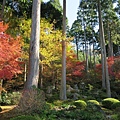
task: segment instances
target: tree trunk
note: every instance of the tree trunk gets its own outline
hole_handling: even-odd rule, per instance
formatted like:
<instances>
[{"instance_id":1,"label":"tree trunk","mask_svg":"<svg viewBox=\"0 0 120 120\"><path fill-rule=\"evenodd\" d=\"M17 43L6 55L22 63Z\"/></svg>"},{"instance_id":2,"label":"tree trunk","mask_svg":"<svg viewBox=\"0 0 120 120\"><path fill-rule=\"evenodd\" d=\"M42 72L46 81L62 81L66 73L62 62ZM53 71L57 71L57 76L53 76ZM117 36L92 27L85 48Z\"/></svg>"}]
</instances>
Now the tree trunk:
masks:
<instances>
[{"instance_id":1,"label":"tree trunk","mask_svg":"<svg viewBox=\"0 0 120 120\"><path fill-rule=\"evenodd\" d=\"M66 45L65 40L62 40L62 77L61 84L60 97L61 100L66 100L67 99L66 92ZM63 0L63 35L65 39L66 36L66 0Z\"/></svg>"},{"instance_id":2,"label":"tree trunk","mask_svg":"<svg viewBox=\"0 0 120 120\"><path fill-rule=\"evenodd\" d=\"M94 33L92 29L92 33L93 43L93 55L94 67L94 72L96 68L96 58L95 51L95 47L96 43L94 39ZM96 76L96 71L95 73L95 78ZM92 28L93 30L93 27Z\"/></svg>"},{"instance_id":3,"label":"tree trunk","mask_svg":"<svg viewBox=\"0 0 120 120\"><path fill-rule=\"evenodd\" d=\"M85 62L85 49L83 44L83 59Z\"/></svg>"},{"instance_id":4,"label":"tree trunk","mask_svg":"<svg viewBox=\"0 0 120 120\"><path fill-rule=\"evenodd\" d=\"M27 64L25 62L24 69L24 82L26 82L27 74Z\"/></svg>"},{"instance_id":5,"label":"tree trunk","mask_svg":"<svg viewBox=\"0 0 120 120\"><path fill-rule=\"evenodd\" d=\"M79 39L76 35L76 48L77 54L76 52L77 56L77 61L79 59L78 52L78 39Z\"/></svg>"},{"instance_id":6,"label":"tree trunk","mask_svg":"<svg viewBox=\"0 0 120 120\"><path fill-rule=\"evenodd\" d=\"M40 68L40 80L39 87L42 88L43 88L43 63L41 63Z\"/></svg>"},{"instance_id":7,"label":"tree trunk","mask_svg":"<svg viewBox=\"0 0 120 120\"><path fill-rule=\"evenodd\" d=\"M87 46L86 33L86 27L84 23L84 34L85 46L85 55L86 59L85 57L86 65L86 72L88 78L88 50Z\"/></svg>"},{"instance_id":8,"label":"tree trunk","mask_svg":"<svg viewBox=\"0 0 120 120\"><path fill-rule=\"evenodd\" d=\"M101 57L104 57L104 66L105 74L106 86L107 90L106 88L107 92L107 96L110 97L111 97L110 83L109 78L108 67L106 57L106 50L105 45L104 32L102 18L101 13L101 9L100 0L98 0L98 7L99 21L99 25L100 35L101 37L100 38L103 48L100 49L103 49L103 56Z\"/></svg>"},{"instance_id":9,"label":"tree trunk","mask_svg":"<svg viewBox=\"0 0 120 120\"><path fill-rule=\"evenodd\" d=\"M6 2L6 0L3 0L2 9L0 19L1 17L1 21L3 19L5 6Z\"/></svg>"},{"instance_id":10,"label":"tree trunk","mask_svg":"<svg viewBox=\"0 0 120 120\"><path fill-rule=\"evenodd\" d=\"M28 89L32 87L33 86L39 87L38 86L39 70L39 50L40 34L40 0L33 0L32 15L32 21L31 36L30 44L29 59L29 64L28 75L27 80L25 85L25 89Z\"/></svg>"},{"instance_id":11,"label":"tree trunk","mask_svg":"<svg viewBox=\"0 0 120 120\"><path fill-rule=\"evenodd\" d=\"M91 52L92 48L91 50L91 45L88 46L90 46L89 49L89 53L90 57L89 62L89 68L92 68L92 58L91 60L92 56Z\"/></svg>"},{"instance_id":12,"label":"tree trunk","mask_svg":"<svg viewBox=\"0 0 120 120\"><path fill-rule=\"evenodd\" d=\"M105 74L105 69L104 65L105 67L104 58L103 47L102 40L102 36L100 31L99 35L100 39L101 44L100 42L101 50L101 57L102 71L102 88L105 89L106 89L106 85Z\"/></svg>"},{"instance_id":13,"label":"tree trunk","mask_svg":"<svg viewBox=\"0 0 120 120\"><path fill-rule=\"evenodd\" d=\"M108 57L112 57L113 55L113 43L111 39L111 34L109 26L109 22L108 24L108 42L109 40L108 45Z\"/></svg>"}]
</instances>

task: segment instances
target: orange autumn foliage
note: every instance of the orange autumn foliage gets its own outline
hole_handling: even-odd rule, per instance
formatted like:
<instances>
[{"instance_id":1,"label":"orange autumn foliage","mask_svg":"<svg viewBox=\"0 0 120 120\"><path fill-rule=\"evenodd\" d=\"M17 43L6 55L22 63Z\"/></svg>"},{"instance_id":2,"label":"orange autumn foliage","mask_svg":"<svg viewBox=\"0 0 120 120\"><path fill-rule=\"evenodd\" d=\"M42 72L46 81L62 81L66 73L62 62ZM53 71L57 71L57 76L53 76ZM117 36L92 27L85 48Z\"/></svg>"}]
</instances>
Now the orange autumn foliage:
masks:
<instances>
[{"instance_id":1,"label":"orange autumn foliage","mask_svg":"<svg viewBox=\"0 0 120 120\"><path fill-rule=\"evenodd\" d=\"M5 33L6 30L8 26L3 24L3 22L0 22L0 79L11 79L12 77L18 73L19 73L23 72L21 70L20 64L22 63L19 60L19 59L21 56L21 50L20 39L19 37L15 39L13 38L9 35Z\"/></svg>"}]
</instances>

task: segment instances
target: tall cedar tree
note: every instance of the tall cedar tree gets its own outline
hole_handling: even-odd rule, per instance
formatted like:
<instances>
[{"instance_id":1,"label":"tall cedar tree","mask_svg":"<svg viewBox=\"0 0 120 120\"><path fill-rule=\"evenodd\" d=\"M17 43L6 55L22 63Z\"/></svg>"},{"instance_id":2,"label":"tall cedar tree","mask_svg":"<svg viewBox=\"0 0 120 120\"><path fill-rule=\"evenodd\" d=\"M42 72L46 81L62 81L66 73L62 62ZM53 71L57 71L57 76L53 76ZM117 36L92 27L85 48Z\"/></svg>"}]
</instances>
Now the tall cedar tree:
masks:
<instances>
[{"instance_id":1,"label":"tall cedar tree","mask_svg":"<svg viewBox=\"0 0 120 120\"><path fill-rule=\"evenodd\" d=\"M29 67L27 80L25 85L25 89L28 89L32 87L33 86L39 87L38 86L39 70L39 48L40 32L40 7L41 1L39 0L33 0L32 16L32 20L31 35L30 45L29 58Z\"/></svg>"}]
</instances>

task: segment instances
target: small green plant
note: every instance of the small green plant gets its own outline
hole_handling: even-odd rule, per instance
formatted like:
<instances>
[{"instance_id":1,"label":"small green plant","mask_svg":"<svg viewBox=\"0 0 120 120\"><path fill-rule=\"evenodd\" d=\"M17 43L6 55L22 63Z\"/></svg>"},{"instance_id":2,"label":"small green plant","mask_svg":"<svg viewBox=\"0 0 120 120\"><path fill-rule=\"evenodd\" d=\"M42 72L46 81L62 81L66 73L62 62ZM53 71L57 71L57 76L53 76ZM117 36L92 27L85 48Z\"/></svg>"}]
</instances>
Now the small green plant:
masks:
<instances>
[{"instance_id":1,"label":"small green plant","mask_svg":"<svg viewBox=\"0 0 120 120\"><path fill-rule=\"evenodd\" d=\"M112 105L120 101L114 98L107 98L102 100L102 105L107 108L110 109L112 108Z\"/></svg>"},{"instance_id":2,"label":"small green plant","mask_svg":"<svg viewBox=\"0 0 120 120\"><path fill-rule=\"evenodd\" d=\"M4 92L2 92L1 97L0 103L6 105L13 105L18 104L18 103L20 99L21 93L17 92L8 93Z\"/></svg>"},{"instance_id":3,"label":"small green plant","mask_svg":"<svg viewBox=\"0 0 120 120\"><path fill-rule=\"evenodd\" d=\"M51 103L46 102L46 108L51 109L55 106Z\"/></svg>"},{"instance_id":4,"label":"small green plant","mask_svg":"<svg viewBox=\"0 0 120 120\"><path fill-rule=\"evenodd\" d=\"M33 116L25 115L20 115L22 116L18 116L10 119L11 120L39 120Z\"/></svg>"},{"instance_id":5,"label":"small green plant","mask_svg":"<svg viewBox=\"0 0 120 120\"><path fill-rule=\"evenodd\" d=\"M120 114L115 114L111 116L112 120L120 120Z\"/></svg>"},{"instance_id":6,"label":"small green plant","mask_svg":"<svg viewBox=\"0 0 120 120\"><path fill-rule=\"evenodd\" d=\"M77 100L76 102L75 100L73 104L77 107L75 108L85 109L87 107L87 103L85 101L81 100Z\"/></svg>"},{"instance_id":7,"label":"small green plant","mask_svg":"<svg viewBox=\"0 0 120 120\"><path fill-rule=\"evenodd\" d=\"M89 91L93 90L93 86L90 84L88 84L88 87Z\"/></svg>"}]
</instances>

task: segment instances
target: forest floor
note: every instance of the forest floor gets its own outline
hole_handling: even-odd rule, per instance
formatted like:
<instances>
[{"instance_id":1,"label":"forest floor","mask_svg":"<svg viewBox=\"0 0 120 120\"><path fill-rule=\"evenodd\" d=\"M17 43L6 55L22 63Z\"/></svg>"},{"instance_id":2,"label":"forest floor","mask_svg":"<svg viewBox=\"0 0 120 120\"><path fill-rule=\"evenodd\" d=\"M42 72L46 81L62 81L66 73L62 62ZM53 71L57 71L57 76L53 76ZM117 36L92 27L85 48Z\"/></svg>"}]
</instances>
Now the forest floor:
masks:
<instances>
[{"instance_id":1,"label":"forest floor","mask_svg":"<svg viewBox=\"0 0 120 120\"><path fill-rule=\"evenodd\" d=\"M39 120L77 120L104 120L100 117L103 116L105 116L105 120L120 120L120 114L119 114L120 108L117 110L118 109L113 110L105 108L102 105L102 100L106 98L106 91L102 89L101 90L101 85L99 81L98 83L94 84L90 84L86 83L85 85L86 85L83 89L79 89L79 92L75 92L74 88L73 90L73 94L72 92L69 94L68 95L69 98L67 102L66 101L64 102L59 100L59 91L53 90L52 97L48 96L48 97L46 100L46 102L49 107L47 108L45 108L44 112L41 113L43 114L38 114L39 118L40 116ZM83 109L77 109L70 103L72 101L74 104L73 96L70 96L74 94L79 95L78 98L79 96L78 100L81 100L86 102L89 100L96 100L100 103L100 107L94 106L92 104L92 106L88 104L88 105L89 106L82 110ZM2 110L2 112L0 112L0 120L10 120L10 118L12 118L16 116L18 116L16 112L16 105L8 105L4 106L0 106L0 107ZM111 84L112 92L112 96L120 100L120 94L119 90L120 86L120 81L116 81L118 82L114 82ZM26 115L25 113L21 115ZM19 94L15 94L16 96ZM117 116L119 115L119 118ZM12 99L13 101L13 98ZM70 98L70 101L69 100Z\"/></svg>"}]
</instances>

